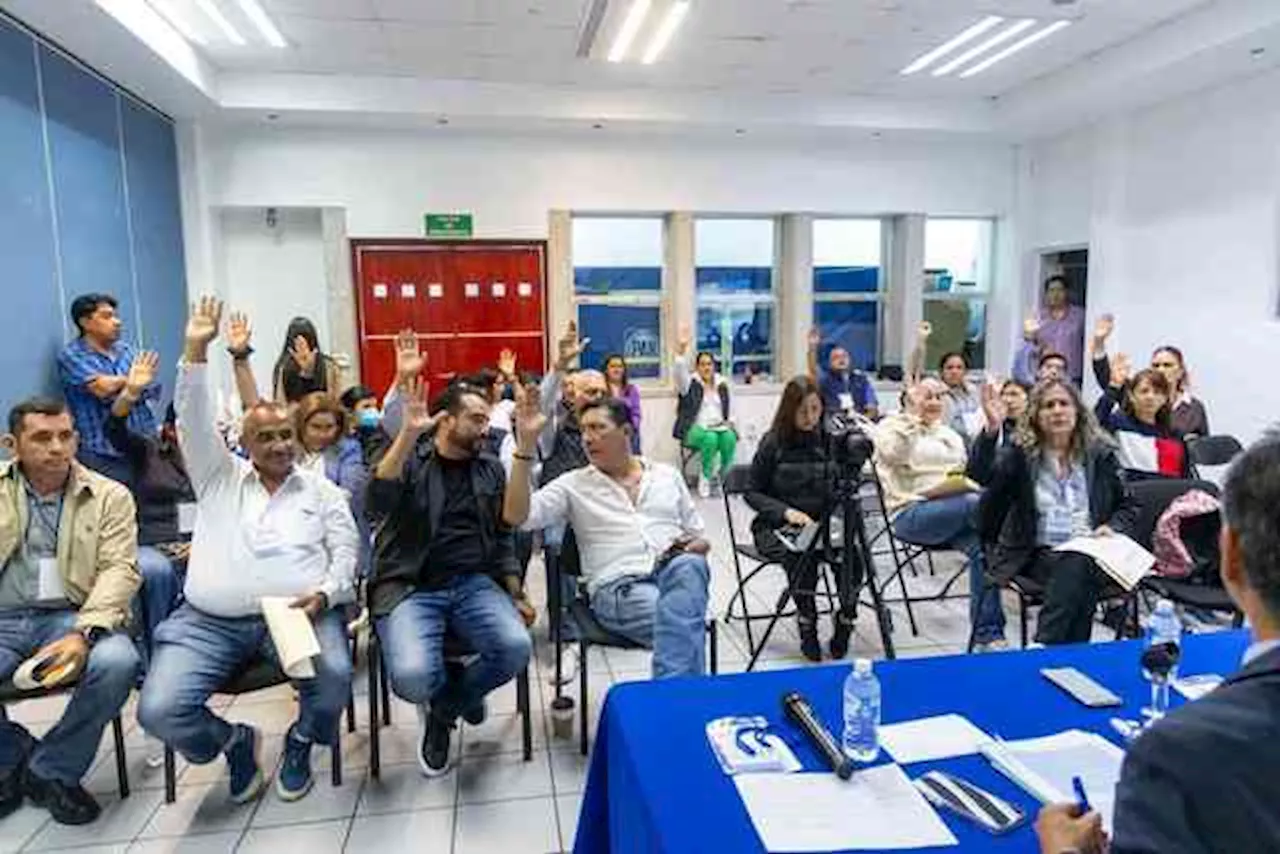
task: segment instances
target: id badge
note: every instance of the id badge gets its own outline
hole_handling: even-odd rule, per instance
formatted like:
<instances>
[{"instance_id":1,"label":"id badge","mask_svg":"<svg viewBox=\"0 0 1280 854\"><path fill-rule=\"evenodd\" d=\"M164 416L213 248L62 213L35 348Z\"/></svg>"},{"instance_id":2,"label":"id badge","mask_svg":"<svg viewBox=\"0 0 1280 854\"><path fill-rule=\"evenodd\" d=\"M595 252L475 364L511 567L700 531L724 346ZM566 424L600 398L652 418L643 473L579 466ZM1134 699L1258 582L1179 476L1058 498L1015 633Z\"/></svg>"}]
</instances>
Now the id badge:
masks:
<instances>
[{"instance_id":1,"label":"id badge","mask_svg":"<svg viewBox=\"0 0 1280 854\"><path fill-rule=\"evenodd\" d=\"M193 502L183 502L178 504L178 527L179 533L185 535L193 533L197 519L197 504Z\"/></svg>"},{"instance_id":2,"label":"id badge","mask_svg":"<svg viewBox=\"0 0 1280 854\"><path fill-rule=\"evenodd\" d=\"M840 408L847 412L852 412L855 408L853 397L851 393L845 392L838 395Z\"/></svg>"},{"instance_id":3,"label":"id badge","mask_svg":"<svg viewBox=\"0 0 1280 854\"><path fill-rule=\"evenodd\" d=\"M67 596L65 586L58 567L57 559L52 557L38 559L38 601L52 601L65 600Z\"/></svg>"}]
</instances>

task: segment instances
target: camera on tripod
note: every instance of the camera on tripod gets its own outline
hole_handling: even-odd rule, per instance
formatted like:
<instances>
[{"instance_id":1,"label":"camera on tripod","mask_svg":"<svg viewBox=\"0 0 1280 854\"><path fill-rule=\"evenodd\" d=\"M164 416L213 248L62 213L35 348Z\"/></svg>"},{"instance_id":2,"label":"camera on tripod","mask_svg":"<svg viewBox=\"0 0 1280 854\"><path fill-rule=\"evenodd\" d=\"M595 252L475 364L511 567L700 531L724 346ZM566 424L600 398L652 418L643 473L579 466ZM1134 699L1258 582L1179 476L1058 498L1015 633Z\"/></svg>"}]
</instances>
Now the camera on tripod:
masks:
<instances>
[{"instance_id":1,"label":"camera on tripod","mask_svg":"<svg viewBox=\"0 0 1280 854\"><path fill-rule=\"evenodd\" d=\"M842 474L856 477L874 452L874 447L871 437L865 432L863 423L859 419L840 413L833 413L826 418L825 435L830 459L838 465Z\"/></svg>"}]
</instances>

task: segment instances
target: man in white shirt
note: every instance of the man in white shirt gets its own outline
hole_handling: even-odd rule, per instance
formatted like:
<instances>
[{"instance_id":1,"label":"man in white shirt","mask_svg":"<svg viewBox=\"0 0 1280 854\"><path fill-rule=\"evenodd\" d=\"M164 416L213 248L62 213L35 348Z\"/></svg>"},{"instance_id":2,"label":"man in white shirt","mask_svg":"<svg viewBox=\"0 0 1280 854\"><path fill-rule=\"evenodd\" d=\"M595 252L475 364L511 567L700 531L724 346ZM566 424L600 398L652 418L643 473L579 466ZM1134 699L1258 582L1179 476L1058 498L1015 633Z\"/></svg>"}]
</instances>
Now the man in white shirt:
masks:
<instances>
[{"instance_id":1,"label":"man in white shirt","mask_svg":"<svg viewBox=\"0 0 1280 854\"><path fill-rule=\"evenodd\" d=\"M517 409L518 448L503 505L506 523L532 530L568 523L574 532L593 613L606 629L654 649L652 667L654 678L703 674L705 659L705 615L708 599L709 573L704 526L680 474L672 467L631 455L629 410L619 401L608 399L587 405L577 414L590 465L565 473L530 495L530 466L535 456L536 440L544 418L536 402L522 393Z\"/></svg>"},{"instance_id":2,"label":"man in white shirt","mask_svg":"<svg viewBox=\"0 0 1280 854\"><path fill-rule=\"evenodd\" d=\"M312 785L310 758L313 743L330 744L337 738L338 718L349 696L352 668L343 616L336 607L352 601L359 537L345 494L321 474L302 471L295 466L295 438L286 407L263 401L246 412L241 439L251 458L248 462L230 453L218 433L208 375L207 349L218 333L222 304L206 296L194 307L187 325L185 351L176 388L179 442L197 499L197 517L185 589L186 603L157 629L152 663L139 702L138 717L144 730L168 743L195 765L227 755L232 801L242 804L255 798L267 782L258 760L260 734L248 724L229 724L205 707L209 696L258 657L278 657L261 612L263 597L288 597L311 618L321 651L313 660L315 677L296 682L300 695L300 715L286 735L276 789L282 800L303 798Z\"/></svg>"}]
</instances>

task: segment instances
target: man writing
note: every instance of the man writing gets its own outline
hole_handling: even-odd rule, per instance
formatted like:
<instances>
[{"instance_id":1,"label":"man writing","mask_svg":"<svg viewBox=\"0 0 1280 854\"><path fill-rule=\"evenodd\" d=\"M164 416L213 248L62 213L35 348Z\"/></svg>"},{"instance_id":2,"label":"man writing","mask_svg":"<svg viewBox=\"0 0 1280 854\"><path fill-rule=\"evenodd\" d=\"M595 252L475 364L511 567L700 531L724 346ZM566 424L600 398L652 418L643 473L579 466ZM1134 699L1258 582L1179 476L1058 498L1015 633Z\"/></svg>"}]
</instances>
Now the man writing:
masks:
<instances>
[{"instance_id":1,"label":"man writing","mask_svg":"<svg viewBox=\"0 0 1280 854\"><path fill-rule=\"evenodd\" d=\"M486 448L489 411L485 390L455 384L442 395L436 417L429 416L419 378L401 388L404 410L398 434L376 468L369 492L369 510L380 519L370 600L393 689L398 696L418 706L421 726L418 760L423 774L433 778L449 771L451 733L459 717L476 726L485 719L484 697L526 668L532 649L528 628L535 614L522 589L512 530L502 519L505 467ZM456 636L475 657L464 668L451 671L444 666L445 634Z\"/></svg>"},{"instance_id":2,"label":"man writing","mask_svg":"<svg viewBox=\"0 0 1280 854\"><path fill-rule=\"evenodd\" d=\"M1234 854L1280 850L1280 654L1280 530L1275 523L1275 508L1280 505L1280 433L1272 431L1235 461L1227 476L1224 491L1220 573L1225 589L1245 615L1254 637L1239 671L1206 696L1176 710L1139 737L1126 756L1116 794L1112 854ZM1044 809L1036 827L1044 854L1091 853L1108 850L1097 813L1078 815L1075 807L1059 805Z\"/></svg>"},{"instance_id":3,"label":"man writing","mask_svg":"<svg viewBox=\"0 0 1280 854\"><path fill-rule=\"evenodd\" d=\"M359 542L346 494L323 475L295 467L295 434L285 405L263 400L247 411L241 436L250 460L231 455L216 430L207 363L208 346L217 336L223 305L206 296L192 308L176 392L179 441L197 499L197 517L185 589L185 603L157 629L153 656L137 712L143 729L171 745L193 764L206 764L225 753L229 766L231 800L242 804L255 798L267 781L257 759L260 736L252 726L228 723L206 708L208 697L256 658L279 658L261 613L263 597L288 597L310 617L321 649L314 661L315 677L298 681L301 711L286 735L276 791L283 800L301 799L313 784L310 759L313 744L333 744L351 685L351 663L341 605L351 602Z\"/></svg>"},{"instance_id":4,"label":"man writing","mask_svg":"<svg viewBox=\"0 0 1280 854\"><path fill-rule=\"evenodd\" d=\"M652 667L654 678L704 673L704 639L709 577L703 524L681 475L672 467L631 455L631 427L627 405L613 399L587 404L578 414L589 465L560 475L531 496L529 482L536 436L545 418L529 395L521 394L517 407L518 448L503 507L506 523L531 530L567 524L573 527L593 612L604 628L654 649Z\"/></svg>"},{"instance_id":5,"label":"man writing","mask_svg":"<svg viewBox=\"0 0 1280 854\"><path fill-rule=\"evenodd\" d=\"M137 526L133 499L125 487L76 463L77 435L64 403L34 398L11 409L3 445L13 459L0 464L0 677L9 678L24 659L48 660L69 668L67 679L79 679L62 717L37 744L21 726L5 720L0 725L0 818L21 806L24 795L62 824L85 824L99 816L100 805L79 783L95 758L104 727L120 712L136 680L140 657L124 630L139 579L136 563Z\"/></svg>"},{"instance_id":6,"label":"man writing","mask_svg":"<svg viewBox=\"0 0 1280 854\"><path fill-rule=\"evenodd\" d=\"M830 351L827 371L820 371L818 364L818 351L821 341L820 331L815 328L810 331L808 341L808 374L818 383L823 402L824 411L828 414L842 413L847 414L858 413L872 420L879 420L878 399L869 378L861 371L852 368L849 352L838 344Z\"/></svg>"},{"instance_id":7,"label":"man writing","mask_svg":"<svg viewBox=\"0 0 1280 854\"><path fill-rule=\"evenodd\" d=\"M70 314L79 336L64 347L58 357L59 376L79 437L79 459L85 465L115 480L130 484L131 470L123 450L114 446L106 436L105 425L113 400L126 389L128 371L136 356L131 347L121 340L122 322L117 312L118 301L110 294L85 294L72 301ZM157 431L156 417L147 404L160 398L160 386L153 382L140 391L128 416L129 430L145 435L154 435Z\"/></svg>"}]
</instances>

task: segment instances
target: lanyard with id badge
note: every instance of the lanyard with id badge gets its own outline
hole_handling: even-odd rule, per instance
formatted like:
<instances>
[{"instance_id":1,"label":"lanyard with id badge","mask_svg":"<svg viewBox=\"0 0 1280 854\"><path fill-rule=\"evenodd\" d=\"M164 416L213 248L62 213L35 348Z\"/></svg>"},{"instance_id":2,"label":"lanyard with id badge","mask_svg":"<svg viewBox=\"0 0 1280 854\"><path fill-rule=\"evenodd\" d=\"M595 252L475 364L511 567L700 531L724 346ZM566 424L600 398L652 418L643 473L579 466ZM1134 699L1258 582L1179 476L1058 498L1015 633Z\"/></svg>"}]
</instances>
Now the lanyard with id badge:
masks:
<instances>
[{"instance_id":1,"label":"lanyard with id badge","mask_svg":"<svg viewBox=\"0 0 1280 854\"><path fill-rule=\"evenodd\" d=\"M36 601L45 602L64 600L68 597L59 568L56 555L59 531L64 504L64 496L59 494L56 510L50 513L45 504L28 488L28 509L29 513L23 548L27 551L32 525L38 525L51 545L53 555L37 556L26 553L27 562L34 560L37 568L37 589L35 595Z\"/></svg>"}]
</instances>

